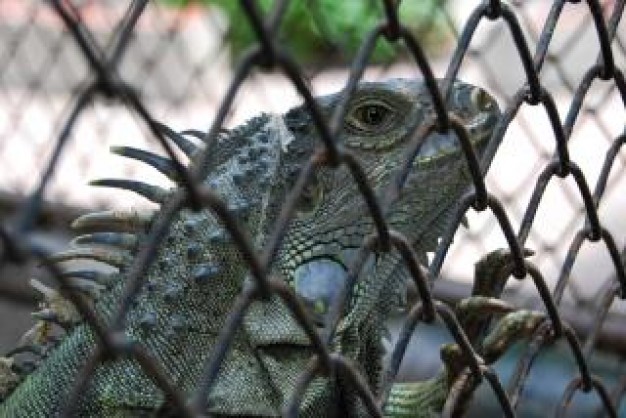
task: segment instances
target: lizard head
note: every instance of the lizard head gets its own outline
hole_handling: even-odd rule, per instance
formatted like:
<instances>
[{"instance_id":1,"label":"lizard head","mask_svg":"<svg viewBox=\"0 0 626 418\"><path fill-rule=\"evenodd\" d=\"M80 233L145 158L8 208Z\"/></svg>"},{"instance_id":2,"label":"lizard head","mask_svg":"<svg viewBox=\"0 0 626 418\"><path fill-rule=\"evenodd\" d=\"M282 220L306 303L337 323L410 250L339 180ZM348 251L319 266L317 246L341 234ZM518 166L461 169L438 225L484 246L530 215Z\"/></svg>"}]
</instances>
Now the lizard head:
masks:
<instances>
[{"instance_id":1,"label":"lizard head","mask_svg":"<svg viewBox=\"0 0 626 418\"><path fill-rule=\"evenodd\" d=\"M416 153L414 134L419 127L434 120L435 113L430 95L424 85L415 81L399 79L383 82L361 83L349 103L339 138L342 148L356 156L380 202L390 227L403 233L409 238L423 264L427 264L426 251L434 251L439 236L455 208L460 195L470 184L470 178L459 140L453 132L442 134L435 131L424 138ZM290 281L321 326L331 302L345 283L347 269L354 263L356 254L365 237L375 231L367 206L349 169L343 166L338 169L323 167L317 171L301 195L296 216L287 235L279 261L283 275ZM500 114L496 101L480 88L457 81L452 86L446 108L465 126L477 155L484 150ZM357 284L350 306L359 313L350 317L350 321L364 320L372 303L360 303L358 294L369 295L362 299L380 300L380 290L369 281L368 273L389 265L379 262L391 258L392 270L380 273L400 278L404 272L397 264L397 256L380 254L373 257ZM288 155L309 154L318 143L317 132L312 123L300 123L308 117L305 108L295 108L285 118L295 138L288 146ZM339 93L318 100L324 114L329 116L343 95ZM390 184L404 179L404 184L398 196L388 197L386 190ZM408 176L401 174L402 167L409 158ZM389 279L370 277L383 283ZM286 163L286 171L294 170ZM298 131L304 125L306 132ZM399 287L393 282L391 289Z\"/></svg>"},{"instance_id":2,"label":"lizard head","mask_svg":"<svg viewBox=\"0 0 626 418\"><path fill-rule=\"evenodd\" d=\"M454 212L458 199L471 182L464 156L455 133L431 132L415 152L415 131L436 118L430 94L422 82L399 80L361 83L350 100L338 139L339 146L356 157L383 208L385 218L390 228L402 232L409 240L423 263L427 263L426 252L435 250L438 238ZM335 168L322 166L317 169L300 196L293 219L273 267L274 271L290 283L320 330L328 326L330 307L341 294L348 281L348 273L366 236L376 231L364 198L346 165ZM353 360L367 378L372 388L378 388L383 352L381 341L385 321L391 310L400 305L408 274L397 252L371 254L358 275L331 343L334 350ZM481 88L455 81L448 98L447 108L464 126L478 155L484 150L500 114L496 101ZM304 105L287 113L283 119L289 132L284 143L286 151L281 178L295 179L305 159L320 145L319 134ZM261 334L272 336L257 346L270 355L300 346L310 348L310 343L298 324L283 317L280 332L275 329ZM329 390L327 382L314 381L310 386L301 410L316 410L314 405L325 396L336 396L342 390ZM342 92L317 99L322 112L328 120L343 96ZM405 183L397 196L389 197L386 193L388 186L402 178ZM257 330L274 322L261 314L256 321L249 315ZM298 375L306 364L304 355L300 366L295 369ZM403 164L409 167L408 174L401 174ZM283 375L280 380L297 378ZM359 400L350 407L358 409Z\"/></svg>"}]
</instances>

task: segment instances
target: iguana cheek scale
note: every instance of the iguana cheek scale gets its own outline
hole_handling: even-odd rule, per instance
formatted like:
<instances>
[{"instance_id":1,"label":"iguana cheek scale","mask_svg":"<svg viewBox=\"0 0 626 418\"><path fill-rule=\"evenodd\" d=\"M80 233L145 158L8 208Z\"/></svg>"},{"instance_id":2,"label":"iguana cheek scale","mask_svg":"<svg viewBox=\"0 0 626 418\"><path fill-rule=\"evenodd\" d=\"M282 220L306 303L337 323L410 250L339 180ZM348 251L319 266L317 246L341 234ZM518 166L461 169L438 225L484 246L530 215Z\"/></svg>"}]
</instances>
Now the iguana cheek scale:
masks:
<instances>
[{"instance_id":1,"label":"iguana cheek scale","mask_svg":"<svg viewBox=\"0 0 626 418\"><path fill-rule=\"evenodd\" d=\"M174 216L165 239L159 243L157 256L142 279L142 288L124 320L125 337L144 346L185 396L192 396L234 301L250 279L247 264L218 218L207 209L197 212L183 209ZM203 184L220 195L260 252L271 231L281 206L301 168L320 144L317 131L304 105L291 110L283 116L262 115L220 136L207 159ZM304 190L269 275L290 283L317 325L323 327L329 308L345 284L347 271L365 237L375 230L362 197L348 169L321 167ZM307 336L277 296L253 302L247 311L206 400L206 412L212 415L247 416L279 416L293 393L294 386L315 353ZM0 417L45 417L58 413L79 372L97 344L94 333L54 291L37 285L46 293L48 309L23 342L37 348L35 371L27 370L19 355L3 357L0 363ZM380 192L394 179L417 126L435 117L429 94L421 83L407 80L390 80L385 82L361 83L353 97L338 142L357 157L375 191ZM399 198L389 204L386 220L391 228L403 232L424 262L426 251L432 251L454 211L457 200L470 182L465 160L454 137L434 133L426 139L413 164ZM52 258L59 263L83 258L112 267L110 274L98 269L66 272L77 290L91 296L96 313L106 324L114 315L128 269L151 228L162 214L132 211L91 213L76 220L73 226L83 234L73 241L75 248ZM359 277L348 307L329 346L353 362L375 394L380 391L385 321L401 300L408 274L397 252L372 255ZM81 416L156 416L168 400L133 359L118 358L105 361L96 368L74 411ZM495 101L480 89L457 81L453 86L447 108L464 123L478 152L484 147L500 114ZM348 416L368 416L362 401L340 378L315 377L307 389L299 410L302 417L327 416L340 403ZM424 401L410 413L425 416L439 411L450 387L445 376L418 390L398 386L386 408L389 414L402 405L404 393ZM166 204L174 191L136 181L104 178L91 184L131 190L158 204ZM143 150L122 146L112 148L113 153L147 163L179 185L173 161ZM192 168L204 145L162 126L162 132L189 156ZM70 330L57 344L49 338L49 325L61 323ZM323 113L329 116L342 93L317 99Z\"/></svg>"}]
</instances>

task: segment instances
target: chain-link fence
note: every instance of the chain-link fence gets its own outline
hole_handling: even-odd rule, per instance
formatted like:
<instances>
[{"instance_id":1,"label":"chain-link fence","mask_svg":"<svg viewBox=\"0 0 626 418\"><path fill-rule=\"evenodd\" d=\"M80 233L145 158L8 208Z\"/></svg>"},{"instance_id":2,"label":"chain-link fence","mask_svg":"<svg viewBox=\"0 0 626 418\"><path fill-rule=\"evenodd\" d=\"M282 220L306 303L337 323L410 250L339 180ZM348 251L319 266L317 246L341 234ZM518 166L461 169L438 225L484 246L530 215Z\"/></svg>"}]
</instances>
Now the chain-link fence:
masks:
<instances>
[{"instance_id":1,"label":"chain-link fence","mask_svg":"<svg viewBox=\"0 0 626 418\"><path fill-rule=\"evenodd\" d=\"M417 323L440 318L463 349L468 381L488 381L493 389L487 393L502 414L532 416L533 392L550 392L556 414L563 417L578 391L594 393L591 410L617 417L626 384L623 360L626 336L622 298L626 293L626 280L618 248L624 244L625 221L623 133L626 87L620 67L624 60L624 31L618 28L625 1L454 1L424 2L418 30L401 13L405 5L391 0L363 2L381 12L359 36L359 43L353 50L332 27L319 1L275 1L266 13L253 1L241 1L239 25L246 25L255 41L241 51L233 46L231 16L208 3L170 4L142 1L38 1L0 0L0 34L0 185L2 193L2 293L7 302L33 300L19 283L27 282L26 264L36 261L62 286L68 283L56 264L44 261L61 239L42 234L57 217L62 223L85 207L122 206L129 201L127 195L95 192L84 186L88 179L122 173L157 183L163 181L152 173L117 165L106 153L111 144L166 150L184 185L162 209L170 220L182 207L210 208L221 218L249 263L256 283L234 303L230 319L215 350L207 354L206 372L193 399L206 399L241 315L251 301L269 293L279 294L290 307L296 298L265 274L293 212L293 204L283 207L267 246L257 256L216 197L181 162L181 154L168 143L156 121L205 132L204 142L212 144L223 126L231 126L268 107L281 111L304 99L323 138L319 149L330 167L347 166L356 174L364 170L335 141L340 125L323 123L312 96L345 88L347 101L358 80L398 76L424 78L437 109L437 121L421 129L422 137L434 129L445 131L455 128L443 105L447 84L435 89L433 74L448 80L459 78L486 88L498 98L503 112L479 170L487 177L474 176L472 192L463 197L456 221L443 236L429 263L429 275L435 279L434 298L427 291L407 313L406 327L393 348L387 382L394 381L401 358ZM496 247L509 247L515 259L514 276L528 278L510 285L504 295L518 305L545 311L549 320L516 358L508 373L483 364L458 327L451 309L439 301L468 296L468 289L447 279L468 277L479 256ZM200 413L202 404L187 404L185 396L164 374L158 362L128 341L114 338L130 306L122 304L109 329L99 322L82 299L68 295L102 341L79 375L66 403L67 416L99 361L110 353L134 357L167 395L182 417ZM341 356L334 356L307 322L302 322L319 353L314 365L300 381L303 386L316 374L338 373L354 385L373 416L379 415L388 387L375 392ZM303 7L328 51L316 59L301 58L285 22L292 7ZM554 392L532 377L540 357L555 340L566 347L560 354L574 364ZM121 300L131 301L136 295L168 223L153 225L148 241L137 254L127 274L128 287ZM362 244L364 254L376 247L402 249L403 237L389 231L376 200L368 200L377 233ZM592 358L611 352L608 377L596 370ZM426 356L409 348L404 356L405 369ZM309 164L289 196L298 196L314 164ZM391 45L383 58L370 57L377 44ZM419 288L429 289L418 269L411 269ZM462 391L449 399L444 413L452 413ZM535 257L523 259L522 247L535 249ZM467 211L470 228L456 230ZM337 106L335 120L341 120L346 106ZM2 334L13 326L3 321ZM359 185L372 196L367 184ZM417 262L407 254L407 264ZM534 407L545 413L545 404Z\"/></svg>"}]
</instances>

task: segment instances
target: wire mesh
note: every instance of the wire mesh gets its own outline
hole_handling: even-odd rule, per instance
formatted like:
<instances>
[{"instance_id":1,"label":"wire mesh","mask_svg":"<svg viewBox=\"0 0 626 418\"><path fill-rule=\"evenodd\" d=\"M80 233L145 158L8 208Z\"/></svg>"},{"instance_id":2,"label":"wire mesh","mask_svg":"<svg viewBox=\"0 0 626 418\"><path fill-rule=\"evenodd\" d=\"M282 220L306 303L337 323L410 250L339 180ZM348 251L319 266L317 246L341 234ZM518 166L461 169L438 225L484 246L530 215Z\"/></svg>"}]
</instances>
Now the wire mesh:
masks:
<instances>
[{"instance_id":1,"label":"wire mesh","mask_svg":"<svg viewBox=\"0 0 626 418\"><path fill-rule=\"evenodd\" d=\"M378 233L364 240L361 261L373 250L397 248L403 255L422 294L408 314L402 335L412 335L417 324L437 317L445 324L467 360L466 383L488 381L505 417L514 415L523 401L522 393L536 358L549 343L564 340L580 371L563 391L556 415L563 417L576 391L595 392L606 414L616 417L624 387L611 387L589 372L588 362L602 336L601 330L626 294L626 278L618 244L623 242L623 228L609 226L599 203L620 194L625 160L619 151L626 138L621 126L623 104L626 100L626 85L619 65L624 56L624 42L618 29L625 1L552 1L539 20L532 2L474 1L464 20L456 22L449 2L441 2L431 13L446 22L454 40L450 59L433 59L398 16L399 1L380 0L384 13L363 39L345 83L346 96L328 124L320 115L309 82L311 77L278 38L286 9L295 1L276 1L265 15L254 1L239 2L257 42L238 59L229 83L212 71L228 61L221 18L211 14L209 26L218 28L217 42L206 46L204 54L183 45L206 21L188 30L190 8L176 12L145 0L110 3L102 15L93 12L99 3L52 0L45 4L6 1L4 13L20 16L0 54L0 76L5 110L1 144L3 189L16 192L33 191L18 198L13 212L2 225L2 267L37 259L62 287L68 280L49 258L49 249L33 238L47 198L73 201L67 191L54 195L62 157L78 146L79 172L97 159L89 141L80 141L75 132L95 103L124 104L88 122L95 125L95 140L106 135L110 116L130 120L114 129L125 141L143 129L171 158L184 187L167 203L128 272L124 296L110 326L102 324L83 299L67 294L101 341L78 376L63 413L68 417L99 362L111 353L134 358L167 395L180 416L199 416L245 311L253 300L275 294L285 301L309 336L318 355L295 389L288 414L297 415L299 397L316 374L339 373L355 389L372 416L379 416L389 387L376 394L346 359L332 352L307 319L292 292L283 284L269 278L267 272L293 213L293 205L318 161L311 159L287 199L266 247L258 255L221 199L201 185L202 173L188 171L158 125L169 109L154 109L150 102L157 96L166 96L173 110L183 102L220 101L204 140L211 145L230 116L247 81L256 77L255 69L278 71L304 101L321 136L320 151L330 167L346 166L363 192ZM462 138L468 134L447 114L444 98L451 80L456 79L467 61L471 60L506 106L480 165L471 151L465 157L474 163L473 187L462 199L455 220L443 236L429 266L429 275L436 281L446 274L443 263L463 250L451 243L464 240L456 231L468 209L490 212L497 222L479 222L477 237L493 233L503 237L515 260L512 275L526 277L549 319L526 349L505 391L498 374L477 355L460 327L453 311L432 295L402 232L391 231L384 218L382 206L366 183L358 158L335 145L350 95L367 68L375 43L384 41L404 46L403 53L412 60L411 71L425 79L436 109L437 120L420 131L424 137L432 130L456 130ZM241 293L204 368L203 377L190 403L144 348L120 336L124 319L174 215L183 208L209 208L222 220L248 264L256 285ZM523 193L521 186L503 189L497 178L498 159L489 167L497 148L504 154L513 124L542 156L530 163L533 176L521 176L520 183L537 183ZM584 245L601 241L609 276L590 297L572 272ZM564 298L567 289L574 305L586 306L593 318L582 345L565 315ZM547 239L546 225L534 222L545 205L573 207L559 232ZM147 27L165 23L168 28L153 50L137 49L132 39ZM569 58L585 30L591 31L598 41L584 52L584 60ZM387 383L392 383L409 340L403 337L394 347ZM579 156L577 133L601 144L607 151ZM546 202L550 184L573 179L562 190L567 203ZM530 241L553 266L529 262L521 253ZM518 58L496 69L485 56L503 49ZM158 74L160 66L177 64L185 74L175 81ZM584 160L599 156L604 159L590 184ZM467 392L452 392L443 414L452 414ZM28 170L37 165L37 176L12 173L17 155ZM55 133L55 141L48 143L37 138L42 133L39 120ZM72 91L70 102L61 104L50 89ZM14 145L16 136L33 144L26 154ZM554 40L569 18L577 28ZM504 80L517 70L524 80L518 85ZM441 89L434 80L434 73L446 74ZM478 36L487 24L495 28L486 36ZM543 277L556 277L551 291ZM145 56L128 64L127 55ZM355 278L361 266L356 264L350 272ZM41 100L34 101L31 91L37 91ZM312 5L311 19L320 19ZM45 112L57 116L42 120Z\"/></svg>"}]
</instances>

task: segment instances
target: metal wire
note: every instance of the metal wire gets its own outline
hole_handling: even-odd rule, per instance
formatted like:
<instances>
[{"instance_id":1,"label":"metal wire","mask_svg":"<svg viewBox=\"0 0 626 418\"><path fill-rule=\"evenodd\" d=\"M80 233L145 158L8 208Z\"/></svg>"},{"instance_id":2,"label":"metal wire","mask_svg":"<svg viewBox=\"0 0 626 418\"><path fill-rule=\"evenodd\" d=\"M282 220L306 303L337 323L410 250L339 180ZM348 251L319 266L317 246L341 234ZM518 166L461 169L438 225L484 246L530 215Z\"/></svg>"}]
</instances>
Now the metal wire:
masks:
<instances>
[{"instance_id":1,"label":"metal wire","mask_svg":"<svg viewBox=\"0 0 626 418\"><path fill-rule=\"evenodd\" d=\"M49 253L32 239L36 219L42 208L44 195L79 117L97 96L118 99L142 119L174 163L183 187L168 201L129 270L121 302L109 326L100 323L83 300L71 292L66 294L99 337L99 346L76 379L75 386L65 402L64 416L71 416L73 407L101 359L120 356L133 358L165 394L182 417L202 416L207 395L216 381L220 367L248 307L256 299L279 295L307 334L317 355L294 388L293 397L285 409L286 416L297 416L298 403L311 380L318 374L338 374L353 388L373 417L379 415L416 325L438 319L445 324L462 351L467 369L461 380L477 383L487 378L505 416L513 416L519 406L520 394L533 362L544 346L560 338L566 342L580 372L564 391L555 416L564 416L575 391L595 391L608 415L615 416L625 390L610 390L599 377L591 375L587 363L594 343L583 348L569 325L561 318L558 309L579 250L585 241L603 241L615 267L615 281L595 308L597 312L593 340L615 298L626 298L626 275L614 238L597 211L612 168L626 136L614 138L593 193L582 171L569 155L568 141L590 86L595 80L612 81L626 104L626 86L621 70L616 66L612 49L625 0L614 1L606 21L599 0L577 1L555 0L541 32L535 54L530 51L516 8L498 0L479 3L462 29L441 90L420 43L403 24L398 14L398 1L381 0L385 16L363 40L346 83L345 95L326 124L296 60L275 38L290 1L277 0L265 18L254 0L242 0L240 4L259 43L241 58L212 125L203 139L208 145L196 167L204 167L240 87L256 67L283 72L303 98L321 138L320 151L311 157L285 202L263 254L259 255L228 210L225 202L202 185L204 171L187 171L135 89L123 81L117 71L148 0L131 1L109 48L101 48L70 1L49 0L49 7L61 18L90 70L58 137L52 156L41 174L37 188L20 204L18 221L4 222L0 231L2 263L38 259L63 288L68 279L48 260ZM336 325L368 253L398 249L419 289L420 301L411 309L385 375L385 387L376 395L351 363L328 348L329 334L321 338L289 287L268 277L268 268L280 246L298 198L313 172L323 166L335 169L345 165L362 192L377 232L363 241L356 264L349 268L349 286L332 311L330 323ZM391 43L403 44L416 65L433 100L436 119L414 133L416 147L432 130L457 132L474 184L462 199L460 208L438 247L427 278L402 231L390 230L385 220L385 204L378 201L355 154L338 147L335 140L347 110L347 104L370 59L377 40L382 38ZM177 212L186 207L194 209L209 208L221 220L248 265L255 284L245 290L234 303L218 341L205 364L202 377L190 404L163 372L157 360L123 336L124 319L140 289L148 267L155 260L157 248ZM427 281L437 279L455 232L468 209L492 212L508 244L514 260L513 274L519 278L531 276L548 318L519 364L507 393L497 375L475 352L450 308L433 297ZM527 80L504 110L482 162L477 159L464 127L446 110L445 100L467 54L474 34L484 21L502 21L510 32ZM519 229L516 234L502 203L488 189L482 177L489 169L496 150L522 105L543 107L550 123L556 149L552 161L544 166ZM573 177L588 220L570 245L555 291L550 292L539 268L523 258L523 249L547 186L556 178ZM571 7L588 8L598 39L598 53L574 93L565 122L561 123L552 93L542 83L540 75L562 11L568 2ZM399 194L415 153L411 152L387 194ZM463 402L464 392L455 392L445 408L452 415L458 403Z\"/></svg>"}]
</instances>

